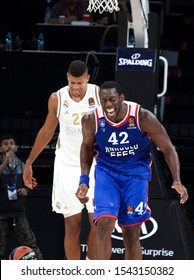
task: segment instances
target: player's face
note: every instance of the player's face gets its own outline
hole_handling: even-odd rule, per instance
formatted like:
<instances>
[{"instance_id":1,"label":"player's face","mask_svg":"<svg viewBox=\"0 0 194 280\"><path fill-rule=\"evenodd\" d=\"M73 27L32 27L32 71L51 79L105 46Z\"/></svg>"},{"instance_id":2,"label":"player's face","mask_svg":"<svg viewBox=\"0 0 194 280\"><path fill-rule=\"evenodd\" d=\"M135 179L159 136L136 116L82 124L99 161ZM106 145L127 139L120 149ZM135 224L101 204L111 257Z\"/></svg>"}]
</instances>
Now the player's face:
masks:
<instances>
[{"instance_id":1,"label":"player's face","mask_svg":"<svg viewBox=\"0 0 194 280\"><path fill-rule=\"evenodd\" d=\"M108 88L110 89L106 89L100 90L100 101L103 109L108 119L113 122L119 122L119 114L121 109L121 105L124 99L124 94L120 95L117 93L115 88Z\"/></svg>"},{"instance_id":2,"label":"player's face","mask_svg":"<svg viewBox=\"0 0 194 280\"><path fill-rule=\"evenodd\" d=\"M87 84L89 80L89 75L87 74L85 74L79 77L75 77L69 74L67 74L68 83L69 87L69 93L72 99L80 99L80 100L85 96L87 89Z\"/></svg>"}]
</instances>

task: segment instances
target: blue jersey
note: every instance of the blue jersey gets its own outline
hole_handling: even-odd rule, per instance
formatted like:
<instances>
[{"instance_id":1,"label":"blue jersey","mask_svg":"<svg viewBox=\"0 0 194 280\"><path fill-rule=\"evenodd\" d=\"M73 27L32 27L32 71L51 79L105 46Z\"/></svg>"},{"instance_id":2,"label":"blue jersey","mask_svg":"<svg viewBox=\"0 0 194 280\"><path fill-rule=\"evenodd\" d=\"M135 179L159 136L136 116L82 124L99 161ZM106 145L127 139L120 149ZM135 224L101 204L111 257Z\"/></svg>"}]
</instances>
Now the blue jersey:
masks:
<instances>
[{"instance_id":1,"label":"blue jersey","mask_svg":"<svg viewBox=\"0 0 194 280\"><path fill-rule=\"evenodd\" d=\"M124 119L119 123L114 123L107 119L101 107L100 106L95 109L96 127L96 132L97 158L97 165L102 165L114 171L114 170L123 174L135 176L148 180L151 180L151 170L152 156L150 152L150 137L146 133L142 132L139 126L139 117L140 105L133 102L125 101L128 107L127 113Z\"/></svg>"}]
</instances>

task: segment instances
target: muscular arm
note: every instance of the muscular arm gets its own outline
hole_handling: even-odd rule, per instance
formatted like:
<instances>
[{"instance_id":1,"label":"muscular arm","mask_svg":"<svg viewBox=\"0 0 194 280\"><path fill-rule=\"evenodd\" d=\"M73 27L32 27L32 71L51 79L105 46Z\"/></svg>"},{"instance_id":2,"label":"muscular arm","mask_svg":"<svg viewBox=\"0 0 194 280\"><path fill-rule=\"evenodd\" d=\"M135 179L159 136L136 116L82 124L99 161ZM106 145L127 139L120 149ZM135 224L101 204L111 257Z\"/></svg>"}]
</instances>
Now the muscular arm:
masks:
<instances>
[{"instance_id":1,"label":"muscular arm","mask_svg":"<svg viewBox=\"0 0 194 280\"><path fill-rule=\"evenodd\" d=\"M56 93L53 93L50 97L48 101L48 113L45 121L43 125L39 131L35 140L33 147L27 160L26 159L25 169L24 167L23 177L24 183L27 187L32 188L34 179L32 176L32 168L31 166L38 156L50 141L52 138L54 134L56 128L58 124L58 120L56 116L57 110L57 106L58 102Z\"/></svg>"},{"instance_id":2,"label":"muscular arm","mask_svg":"<svg viewBox=\"0 0 194 280\"><path fill-rule=\"evenodd\" d=\"M85 114L82 119L82 130L83 138L80 150L80 157L81 171L81 175L85 175L89 176L90 169L93 161L94 155L95 134L95 121L94 112L90 113L92 112ZM87 197L88 185L85 183L81 183L78 188L76 192L76 195L79 200L83 204L87 202L89 198Z\"/></svg>"},{"instance_id":3,"label":"muscular arm","mask_svg":"<svg viewBox=\"0 0 194 280\"><path fill-rule=\"evenodd\" d=\"M171 172L173 180L173 185L172 187L176 189L177 192L181 195L181 199L180 202L183 203L188 199L188 194L187 196L186 188L181 184L180 171L180 163L178 155L175 148L170 139L165 129L155 116L154 114L153 114L149 111L145 109L141 109L140 116L140 122L139 120L141 130L148 133L148 134L151 138L153 143L161 150L164 156L166 162Z\"/></svg>"},{"instance_id":4,"label":"muscular arm","mask_svg":"<svg viewBox=\"0 0 194 280\"><path fill-rule=\"evenodd\" d=\"M81 145L80 154L81 172L82 176L84 174L89 175L90 170L93 160L94 154L95 134L95 119L93 111L92 113L88 113L83 116L82 121L82 128L83 140Z\"/></svg>"},{"instance_id":5,"label":"muscular arm","mask_svg":"<svg viewBox=\"0 0 194 280\"><path fill-rule=\"evenodd\" d=\"M28 163L32 164L38 156L50 141L52 138L54 134L56 128L58 124L58 120L56 116L57 108L57 98L56 93L53 93L50 97L48 103L48 113L45 121L43 125L39 131L35 140L33 147L27 160L27 164Z\"/></svg>"}]
</instances>

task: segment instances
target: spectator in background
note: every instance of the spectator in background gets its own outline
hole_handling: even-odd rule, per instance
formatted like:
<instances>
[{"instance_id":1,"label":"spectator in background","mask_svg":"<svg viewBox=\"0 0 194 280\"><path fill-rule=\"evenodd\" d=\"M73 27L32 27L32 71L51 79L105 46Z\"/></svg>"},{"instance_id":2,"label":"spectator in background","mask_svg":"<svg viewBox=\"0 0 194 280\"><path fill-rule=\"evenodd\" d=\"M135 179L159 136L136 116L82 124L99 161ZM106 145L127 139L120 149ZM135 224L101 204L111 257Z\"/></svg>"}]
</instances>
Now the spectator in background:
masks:
<instances>
[{"instance_id":1,"label":"spectator in background","mask_svg":"<svg viewBox=\"0 0 194 280\"><path fill-rule=\"evenodd\" d=\"M58 23L59 21L59 16L64 15L65 17L64 22L66 23L70 23L73 21L82 21L84 13L85 14L89 14L89 12L87 10L88 5L87 1L79 0L63 0L56 2L52 7L51 23ZM92 20L92 16L90 20L91 22Z\"/></svg>"},{"instance_id":2,"label":"spectator in background","mask_svg":"<svg viewBox=\"0 0 194 280\"><path fill-rule=\"evenodd\" d=\"M0 153L1 151L0 160L0 259L7 259L6 252L7 246L7 242L9 235L12 231L15 233L20 245L24 245L29 247L33 249L37 256L37 259L42 259L42 255L36 243L36 239L34 234L30 227L29 223L26 216L25 209L25 197L28 195L29 191L23 184L22 176L24 167L24 163L17 157L16 158L16 153L18 148L15 141L14 137L10 135L4 135L0 140ZM12 159L14 164L11 164Z\"/></svg>"}]
</instances>

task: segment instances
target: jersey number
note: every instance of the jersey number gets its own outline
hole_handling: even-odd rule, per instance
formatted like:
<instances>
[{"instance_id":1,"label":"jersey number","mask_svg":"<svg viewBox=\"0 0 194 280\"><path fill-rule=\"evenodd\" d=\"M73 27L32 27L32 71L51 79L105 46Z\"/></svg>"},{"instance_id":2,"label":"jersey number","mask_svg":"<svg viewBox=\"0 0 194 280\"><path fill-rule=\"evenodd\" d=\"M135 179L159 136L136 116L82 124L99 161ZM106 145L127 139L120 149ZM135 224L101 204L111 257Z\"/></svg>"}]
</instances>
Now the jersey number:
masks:
<instances>
[{"instance_id":1,"label":"jersey number","mask_svg":"<svg viewBox=\"0 0 194 280\"><path fill-rule=\"evenodd\" d=\"M80 114L76 113L72 114L73 121L73 125L81 125L81 124L80 120L85 113L86 112L83 112ZM81 115L81 118L80 116Z\"/></svg>"},{"instance_id":2,"label":"jersey number","mask_svg":"<svg viewBox=\"0 0 194 280\"><path fill-rule=\"evenodd\" d=\"M128 133L124 132L119 133L118 138L120 139L117 139L117 136L115 132L113 132L110 137L109 136L108 142L112 143L114 145L122 144L126 144L129 143L128 137Z\"/></svg>"},{"instance_id":3,"label":"jersey number","mask_svg":"<svg viewBox=\"0 0 194 280\"><path fill-rule=\"evenodd\" d=\"M143 201L139 203L139 204L135 209L135 211L139 214L137 215L142 215L144 212L144 205ZM146 208L146 203L145 206Z\"/></svg>"}]
</instances>

